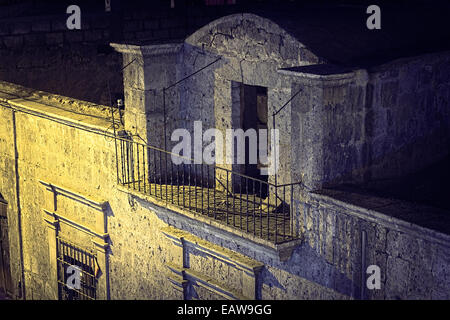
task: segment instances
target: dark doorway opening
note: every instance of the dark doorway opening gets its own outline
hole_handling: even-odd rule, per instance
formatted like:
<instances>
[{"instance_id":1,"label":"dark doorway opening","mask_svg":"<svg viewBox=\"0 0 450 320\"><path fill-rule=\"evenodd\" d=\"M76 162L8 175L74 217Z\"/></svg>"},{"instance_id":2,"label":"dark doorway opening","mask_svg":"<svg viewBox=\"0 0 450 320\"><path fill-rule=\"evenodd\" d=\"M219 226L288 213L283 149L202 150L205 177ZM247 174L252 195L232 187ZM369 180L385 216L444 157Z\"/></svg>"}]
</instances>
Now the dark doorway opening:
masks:
<instances>
[{"instance_id":1,"label":"dark doorway opening","mask_svg":"<svg viewBox=\"0 0 450 320\"><path fill-rule=\"evenodd\" d=\"M0 295L4 295L12 297L13 291L11 275L10 264L9 239L8 236L8 230L7 207L7 203L0 193Z\"/></svg>"},{"instance_id":2,"label":"dark doorway opening","mask_svg":"<svg viewBox=\"0 0 450 320\"><path fill-rule=\"evenodd\" d=\"M252 129L256 130L257 140L257 144L256 148L257 154L257 163L251 163L250 158L250 139L245 139L245 163L242 170L244 174L253 178L266 182L268 181L268 176L261 174L261 169L264 165L260 155L260 130L267 130L268 111L267 100L267 87L246 85L241 83L240 86L240 110L241 128L245 131ZM253 193L260 193L261 191L264 198L268 195L268 184L256 181L255 192ZM264 142L268 145L268 141Z\"/></svg>"}]
</instances>

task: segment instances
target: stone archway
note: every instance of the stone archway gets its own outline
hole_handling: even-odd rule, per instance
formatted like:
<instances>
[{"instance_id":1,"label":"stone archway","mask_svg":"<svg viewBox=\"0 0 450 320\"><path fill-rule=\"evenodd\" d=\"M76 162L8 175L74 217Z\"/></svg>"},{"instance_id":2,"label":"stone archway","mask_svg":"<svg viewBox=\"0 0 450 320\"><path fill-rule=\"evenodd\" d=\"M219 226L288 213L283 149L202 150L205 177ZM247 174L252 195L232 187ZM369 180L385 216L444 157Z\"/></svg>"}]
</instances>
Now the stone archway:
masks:
<instances>
[{"instance_id":1,"label":"stone archway","mask_svg":"<svg viewBox=\"0 0 450 320\"><path fill-rule=\"evenodd\" d=\"M282 68L315 64L319 63L319 58L308 50L304 45L274 22L270 20L254 14L234 14L216 20L198 30L186 39L180 57L184 69L180 76L184 76L217 57L221 57L221 62L217 65L202 72L202 76L189 80L185 86L186 90L179 95L186 95L187 105L197 111L190 110L192 120L199 117L208 123L207 127L214 127L222 131L224 137L227 129L245 129L242 109L243 99L241 95L242 87L252 88L261 87L267 92L267 128L270 132L273 123L271 115L292 97L292 79L278 72ZM292 182L290 177L291 157L291 110L288 105L276 118L277 128L280 132L280 169L278 178L279 182L286 183ZM229 165L225 164L224 167L235 172L248 173L248 168L240 165Z\"/></svg>"}]
</instances>

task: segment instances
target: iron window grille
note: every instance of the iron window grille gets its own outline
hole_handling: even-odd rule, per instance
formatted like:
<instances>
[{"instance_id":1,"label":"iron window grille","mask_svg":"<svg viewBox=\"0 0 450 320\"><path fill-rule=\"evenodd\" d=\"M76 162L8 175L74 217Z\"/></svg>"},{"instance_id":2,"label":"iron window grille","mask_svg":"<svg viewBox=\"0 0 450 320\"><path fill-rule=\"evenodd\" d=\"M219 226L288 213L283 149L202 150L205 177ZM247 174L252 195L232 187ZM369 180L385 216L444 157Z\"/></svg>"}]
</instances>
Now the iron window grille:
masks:
<instances>
[{"instance_id":1,"label":"iron window grille","mask_svg":"<svg viewBox=\"0 0 450 320\"><path fill-rule=\"evenodd\" d=\"M92 250L82 248L74 244L67 240L57 237L57 260L58 282L58 294L59 300L95 300L97 295L97 275L96 277L97 263L96 256ZM81 272L79 288L70 288L68 285L68 279L71 275L67 269L71 266L77 266Z\"/></svg>"}]
</instances>

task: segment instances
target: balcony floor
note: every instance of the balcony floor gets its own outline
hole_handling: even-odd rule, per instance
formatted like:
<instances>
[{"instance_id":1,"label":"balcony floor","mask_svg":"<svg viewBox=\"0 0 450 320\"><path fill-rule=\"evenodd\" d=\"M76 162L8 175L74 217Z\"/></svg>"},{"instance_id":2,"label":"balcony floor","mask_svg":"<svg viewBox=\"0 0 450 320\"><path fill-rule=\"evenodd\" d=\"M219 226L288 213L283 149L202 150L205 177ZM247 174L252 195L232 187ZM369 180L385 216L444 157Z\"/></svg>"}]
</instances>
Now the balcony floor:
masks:
<instances>
[{"instance_id":1,"label":"balcony floor","mask_svg":"<svg viewBox=\"0 0 450 320\"><path fill-rule=\"evenodd\" d=\"M179 186L162 184L146 183L144 188L144 183L141 181L123 185L132 189L194 213L209 217L222 224L230 226L264 239L277 243L288 241L293 239L290 229L290 214L289 205L283 204L279 199L275 205L275 199L268 200L269 198L264 199L252 194L246 194L232 193L217 189L211 188L181 185Z\"/></svg>"}]
</instances>

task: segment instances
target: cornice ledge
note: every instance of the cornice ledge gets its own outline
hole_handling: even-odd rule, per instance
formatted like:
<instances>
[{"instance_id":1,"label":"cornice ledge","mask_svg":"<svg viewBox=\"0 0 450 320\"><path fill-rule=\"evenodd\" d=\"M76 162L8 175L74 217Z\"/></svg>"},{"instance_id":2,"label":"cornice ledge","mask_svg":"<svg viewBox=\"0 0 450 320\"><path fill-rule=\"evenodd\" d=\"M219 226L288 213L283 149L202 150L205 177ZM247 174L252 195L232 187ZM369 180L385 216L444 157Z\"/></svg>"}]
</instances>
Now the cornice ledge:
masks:
<instances>
[{"instance_id":1,"label":"cornice ledge","mask_svg":"<svg viewBox=\"0 0 450 320\"><path fill-rule=\"evenodd\" d=\"M184 43L182 42L177 42L175 43L164 43L147 45L125 44L114 43L110 43L110 46L114 48L117 52L131 54L141 55L145 57L150 56L157 56L161 55L178 53L181 49Z\"/></svg>"}]
</instances>

